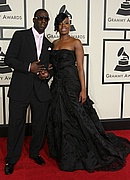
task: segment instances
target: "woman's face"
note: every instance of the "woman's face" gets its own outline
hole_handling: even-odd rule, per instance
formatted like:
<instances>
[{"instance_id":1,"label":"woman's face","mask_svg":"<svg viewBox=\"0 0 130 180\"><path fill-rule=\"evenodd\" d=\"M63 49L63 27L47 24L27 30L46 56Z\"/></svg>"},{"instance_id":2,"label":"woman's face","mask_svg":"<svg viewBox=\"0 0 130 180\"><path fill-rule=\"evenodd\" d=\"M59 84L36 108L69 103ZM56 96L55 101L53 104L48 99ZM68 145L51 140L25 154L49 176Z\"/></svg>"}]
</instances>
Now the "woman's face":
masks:
<instances>
[{"instance_id":1,"label":"woman's face","mask_svg":"<svg viewBox=\"0 0 130 180\"><path fill-rule=\"evenodd\" d=\"M60 34L69 34L70 28L70 22L69 18L65 18L59 25L59 29L58 30Z\"/></svg>"}]
</instances>

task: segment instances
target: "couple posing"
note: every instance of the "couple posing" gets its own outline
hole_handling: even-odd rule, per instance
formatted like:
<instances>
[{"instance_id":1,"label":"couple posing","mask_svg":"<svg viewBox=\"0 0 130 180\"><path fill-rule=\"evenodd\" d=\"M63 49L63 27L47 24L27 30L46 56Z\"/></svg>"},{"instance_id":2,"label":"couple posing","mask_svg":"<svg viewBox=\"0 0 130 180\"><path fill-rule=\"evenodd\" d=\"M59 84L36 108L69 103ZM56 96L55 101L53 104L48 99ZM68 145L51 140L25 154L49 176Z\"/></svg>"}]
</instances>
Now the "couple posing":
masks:
<instances>
[{"instance_id":1,"label":"couple posing","mask_svg":"<svg viewBox=\"0 0 130 180\"><path fill-rule=\"evenodd\" d=\"M70 27L70 22L68 17L65 13L61 13L56 16L54 25L55 29L59 34L60 38L51 43L47 39L44 34L44 33L49 21L49 13L44 9L38 9L34 14L33 20L34 26L29 29L21 31L16 31L13 36L6 53L5 62L8 66L14 69L8 94L9 100L9 122L7 144L7 155L5 159L6 163L4 170L6 175L13 173L15 164L19 160L21 153L24 140L26 113L29 104L31 109L32 135L29 151L29 156L36 164L43 165L46 163L39 153L43 144L44 135L46 130L47 137L50 155L59 162L60 169L65 171L84 170L91 172L100 170L111 171L115 171L121 169L125 164L126 157L130 152L130 143L127 139L117 136L112 133L106 134L103 127L93 106L92 100L88 97L86 92L83 62L84 56L83 47L80 40L70 37L69 33ZM48 82L53 74L53 81L49 90Z\"/></svg>"}]
</instances>

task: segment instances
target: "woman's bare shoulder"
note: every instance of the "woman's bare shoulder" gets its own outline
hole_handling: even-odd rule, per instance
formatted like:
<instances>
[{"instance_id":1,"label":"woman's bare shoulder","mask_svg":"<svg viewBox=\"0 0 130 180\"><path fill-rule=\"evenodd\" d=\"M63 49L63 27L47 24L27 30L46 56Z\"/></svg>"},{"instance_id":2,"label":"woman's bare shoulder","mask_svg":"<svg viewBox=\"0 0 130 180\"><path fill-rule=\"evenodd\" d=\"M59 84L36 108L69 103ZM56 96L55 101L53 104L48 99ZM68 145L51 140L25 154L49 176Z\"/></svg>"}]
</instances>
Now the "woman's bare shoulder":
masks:
<instances>
[{"instance_id":1,"label":"woman's bare shoulder","mask_svg":"<svg viewBox=\"0 0 130 180\"><path fill-rule=\"evenodd\" d=\"M82 47L82 43L81 43L80 39L79 39L72 37L72 43L74 44L74 48L77 48Z\"/></svg>"},{"instance_id":2,"label":"woman's bare shoulder","mask_svg":"<svg viewBox=\"0 0 130 180\"><path fill-rule=\"evenodd\" d=\"M75 43L81 44L81 43L80 39L79 39L72 37L71 36L71 40Z\"/></svg>"}]
</instances>

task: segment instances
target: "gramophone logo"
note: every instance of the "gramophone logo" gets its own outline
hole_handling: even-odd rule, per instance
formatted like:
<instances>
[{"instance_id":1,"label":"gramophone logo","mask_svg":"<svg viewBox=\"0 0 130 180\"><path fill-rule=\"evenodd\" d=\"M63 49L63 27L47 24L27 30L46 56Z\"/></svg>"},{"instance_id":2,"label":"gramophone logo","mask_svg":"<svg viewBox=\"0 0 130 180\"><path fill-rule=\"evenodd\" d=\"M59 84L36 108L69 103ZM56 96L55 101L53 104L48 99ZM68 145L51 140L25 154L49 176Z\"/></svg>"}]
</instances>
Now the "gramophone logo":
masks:
<instances>
[{"instance_id":1,"label":"gramophone logo","mask_svg":"<svg viewBox=\"0 0 130 180\"><path fill-rule=\"evenodd\" d=\"M4 60L5 55L1 50L1 46L0 49L0 73L2 74L4 73L8 73L12 72L12 69L9 67L5 65Z\"/></svg>"},{"instance_id":2,"label":"gramophone logo","mask_svg":"<svg viewBox=\"0 0 130 180\"><path fill-rule=\"evenodd\" d=\"M64 5L60 8L59 13L66 13L68 16L70 20L70 31L76 31L76 30L73 24L72 23L72 19L73 19L71 14L66 10L66 6Z\"/></svg>"},{"instance_id":3,"label":"gramophone logo","mask_svg":"<svg viewBox=\"0 0 130 180\"><path fill-rule=\"evenodd\" d=\"M0 12L2 12L11 11L11 10L10 6L6 4L6 0L0 0Z\"/></svg>"},{"instance_id":4,"label":"gramophone logo","mask_svg":"<svg viewBox=\"0 0 130 180\"><path fill-rule=\"evenodd\" d=\"M130 0L126 0L121 3L121 8L119 8L116 14L120 15L129 16L130 14Z\"/></svg>"},{"instance_id":5,"label":"gramophone logo","mask_svg":"<svg viewBox=\"0 0 130 180\"><path fill-rule=\"evenodd\" d=\"M124 47L121 47L118 52L117 55L119 59L118 64L115 68L114 70L117 71L130 71L129 59L129 55L125 52Z\"/></svg>"}]
</instances>

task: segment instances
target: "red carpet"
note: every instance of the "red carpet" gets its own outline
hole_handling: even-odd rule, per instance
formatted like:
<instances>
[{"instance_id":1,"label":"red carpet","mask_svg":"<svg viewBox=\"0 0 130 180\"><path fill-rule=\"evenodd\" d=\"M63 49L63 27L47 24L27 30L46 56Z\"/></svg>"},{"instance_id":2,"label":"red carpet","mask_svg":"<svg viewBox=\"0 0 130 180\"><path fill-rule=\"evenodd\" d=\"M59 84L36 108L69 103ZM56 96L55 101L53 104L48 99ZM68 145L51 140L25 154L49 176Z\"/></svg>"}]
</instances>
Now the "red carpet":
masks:
<instances>
[{"instance_id":1,"label":"red carpet","mask_svg":"<svg viewBox=\"0 0 130 180\"><path fill-rule=\"evenodd\" d=\"M25 137L25 141L21 157L17 164L15 165L15 169L13 174L9 175L5 175L3 170L5 164L4 160L6 153L6 138L0 138L0 180L115 180L130 180L130 155L127 157L126 166L122 169L118 171L114 172L104 172L100 171L100 172L89 173L83 170L79 170L74 172L68 172L60 171L56 162L50 158L48 156L48 152L46 142L43 149L40 154L43 156L46 162L46 165L42 166L35 164L33 160L31 160L28 156L28 151L30 139L30 137ZM130 140L130 130L121 130L119 131L113 131L115 134L120 136L125 137Z\"/></svg>"}]
</instances>

